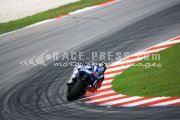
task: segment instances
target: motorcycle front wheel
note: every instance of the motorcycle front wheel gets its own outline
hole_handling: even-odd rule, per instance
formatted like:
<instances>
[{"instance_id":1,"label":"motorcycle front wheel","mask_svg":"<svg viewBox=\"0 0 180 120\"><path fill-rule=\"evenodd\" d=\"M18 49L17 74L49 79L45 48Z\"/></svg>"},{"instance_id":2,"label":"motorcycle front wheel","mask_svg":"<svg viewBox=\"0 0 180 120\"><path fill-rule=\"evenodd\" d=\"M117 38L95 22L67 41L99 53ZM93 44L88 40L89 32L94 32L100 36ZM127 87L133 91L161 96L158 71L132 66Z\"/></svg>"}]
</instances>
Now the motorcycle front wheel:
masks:
<instances>
[{"instance_id":1,"label":"motorcycle front wheel","mask_svg":"<svg viewBox=\"0 0 180 120\"><path fill-rule=\"evenodd\" d=\"M68 101L76 100L77 99L83 95L84 93L83 94L84 86L84 82L80 80L75 81L77 82L68 85L68 89L66 93L66 97Z\"/></svg>"}]
</instances>

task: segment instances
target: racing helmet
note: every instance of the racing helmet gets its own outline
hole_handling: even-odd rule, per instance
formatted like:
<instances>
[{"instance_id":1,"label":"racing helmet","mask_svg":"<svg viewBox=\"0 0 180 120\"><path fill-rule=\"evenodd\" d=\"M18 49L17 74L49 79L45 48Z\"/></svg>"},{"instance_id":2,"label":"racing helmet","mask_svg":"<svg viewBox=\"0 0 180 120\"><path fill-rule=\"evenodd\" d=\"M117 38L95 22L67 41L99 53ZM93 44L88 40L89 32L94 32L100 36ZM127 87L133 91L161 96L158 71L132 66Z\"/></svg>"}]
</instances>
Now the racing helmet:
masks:
<instances>
[{"instance_id":1,"label":"racing helmet","mask_svg":"<svg viewBox=\"0 0 180 120\"><path fill-rule=\"evenodd\" d=\"M103 67L104 69L103 73L104 72L105 72L107 68L105 63L101 62L100 61L98 65Z\"/></svg>"}]
</instances>

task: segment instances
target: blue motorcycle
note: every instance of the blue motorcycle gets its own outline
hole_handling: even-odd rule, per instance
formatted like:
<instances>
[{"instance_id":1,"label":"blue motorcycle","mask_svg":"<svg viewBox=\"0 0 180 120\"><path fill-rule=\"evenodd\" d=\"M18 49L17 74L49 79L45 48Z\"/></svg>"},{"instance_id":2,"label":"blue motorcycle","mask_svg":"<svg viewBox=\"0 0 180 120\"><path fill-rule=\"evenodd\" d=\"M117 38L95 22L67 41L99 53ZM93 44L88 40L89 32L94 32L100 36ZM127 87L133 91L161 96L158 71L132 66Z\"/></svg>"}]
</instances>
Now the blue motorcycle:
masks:
<instances>
[{"instance_id":1,"label":"blue motorcycle","mask_svg":"<svg viewBox=\"0 0 180 120\"><path fill-rule=\"evenodd\" d=\"M67 100L70 101L75 100L81 97L86 94L87 90L88 92L88 87L94 83L97 79L98 75L97 75L89 70L84 68L80 68L78 71L78 73L75 79L73 79L73 82L66 85L68 86L68 87L66 95Z\"/></svg>"}]
</instances>

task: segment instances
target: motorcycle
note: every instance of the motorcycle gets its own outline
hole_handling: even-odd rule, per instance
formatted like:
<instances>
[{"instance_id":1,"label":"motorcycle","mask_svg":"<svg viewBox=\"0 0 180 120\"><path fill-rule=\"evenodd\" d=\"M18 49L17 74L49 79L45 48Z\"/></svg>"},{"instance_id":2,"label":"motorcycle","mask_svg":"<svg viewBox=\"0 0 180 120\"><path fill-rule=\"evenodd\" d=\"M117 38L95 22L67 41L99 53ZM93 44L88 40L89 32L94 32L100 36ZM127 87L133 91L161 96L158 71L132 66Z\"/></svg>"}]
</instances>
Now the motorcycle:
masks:
<instances>
[{"instance_id":1,"label":"motorcycle","mask_svg":"<svg viewBox=\"0 0 180 120\"><path fill-rule=\"evenodd\" d=\"M87 90L88 92L88 87L93 84L96 79L97 81L97 75L94 73L93 73L87 69L85 68L80 68L78 71L78 73L75 79L74 78L72 83L68 83L67 86L68 88L66 93L66 97L68 101L76 100L77 99L81 97L86 94Z\"/></svg>"}]
</instances>

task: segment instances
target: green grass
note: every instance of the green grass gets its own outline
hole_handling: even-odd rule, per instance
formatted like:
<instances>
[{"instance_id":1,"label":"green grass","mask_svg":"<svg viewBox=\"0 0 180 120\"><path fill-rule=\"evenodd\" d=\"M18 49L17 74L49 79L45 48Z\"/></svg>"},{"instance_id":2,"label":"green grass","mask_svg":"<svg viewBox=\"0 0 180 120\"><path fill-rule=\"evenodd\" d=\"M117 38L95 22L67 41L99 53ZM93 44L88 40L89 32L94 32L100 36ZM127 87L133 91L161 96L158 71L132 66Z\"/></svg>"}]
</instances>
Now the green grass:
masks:
<instances>
[{"instance_id":1,"label":"green grass","mask_svg":"<svg viewBox=\"0 0 180 120\"><path fill-rule=\"evenodd\" d=\"M23 18L18 20L12 21L5 23L1 23L0 26L0 34L14 30L19 29L24 27L41 21L46 20L50 18L52 18L56 16L61 15L68 14L70 12L80 9L90 6L98 4L104 2L108 1L106 0L81 0L81 1L73 3L63 6L59 7L60 8L53 9L37 14Z\"/></svg>"},{"instance_id":2,"label":"green grass","mask_svg":"<svg viewBox=\"0 0 180 120\"><path fill-rule=\"evenodd\" d=\"M165 50L159 52L160 56L160 60L152 60L152 56L151 55L150 60L143 60L138 63L139 64L144 64L142 65L155 63L158 64L162 64L162 66L160 67L151 66L150 68L146 68L142 66L133 66L129 68L126 71L121 74L114 77L113 84L113 89L118 92L126 95L133 96L180 96L180 55L179 50L180 52L180 44L178 44L174 46Z\"/></svg>"}]
</instances>

